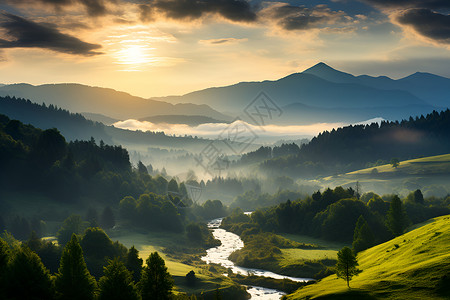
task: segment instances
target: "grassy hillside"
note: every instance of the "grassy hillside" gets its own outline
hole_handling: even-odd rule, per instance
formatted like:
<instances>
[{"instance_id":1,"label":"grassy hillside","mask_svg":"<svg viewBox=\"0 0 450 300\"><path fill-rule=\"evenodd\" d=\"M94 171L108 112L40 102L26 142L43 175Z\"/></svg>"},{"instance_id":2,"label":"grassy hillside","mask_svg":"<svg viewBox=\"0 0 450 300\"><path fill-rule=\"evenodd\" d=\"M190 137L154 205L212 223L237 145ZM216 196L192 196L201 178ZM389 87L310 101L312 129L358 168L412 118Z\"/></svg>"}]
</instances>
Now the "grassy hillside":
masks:
<instances>
[{"instance_id":1,"label":"grassy hillside","mask_svg":"<svg viewBox=\"0 0 450 300\"><path fill-rule=\"evenodd\" d=\"M212 299L212 296L218 287L223 295L235 299L245 299L246 295L244 289L229 278L221 275L226 272L222 267L206 265L199 259L203 254L195 246L188 243L184 234L161 232L133 233L119 230L111 235L113 240L118 240L128 248L134 245L139 252L139 256L145 261L153 251L157 251L165 261L165 263L175 282L175 291L190 294L199 294L203 293L205 299ZM196 286L189 286L186 282L185 275L192 270L196 273L197 281Z\"/></svg>"},{"instance_id":2,"label":"grassy hillside","mask_svg":"<svg viewBox=\"0 0 450 300\"><path fill-rule=\"evenodd\" d=\"M358 171L347 173L347 175L369 175L374 173L380 175L395 175L395 173L400 173L412 175L417 174L443 174L441 173L450 174L450 154L443 154L445 155L440 155L408 160L401 162L399 166L395 168L390 164L378 166L376 168L377 171L373 171L375 168L371 168L363 169Z\"/></svg>"},{"instance_id":3,"label":"grassy hillside","mask_svg":"<svg viewBox=\"0 0 450 300\"><path fill-rule=\"evenodd\" d=\"M450 242L450 215L430 220L421 226L399 237L369 249L358 254L358 259L362 273L354 278L350 283L351 289L348 289L344 280L338 278L334 275L328 276L317 283L300 289L296 292L287 296L287 299L450 299L450 253L448 249Z\"/></svg>"},{"instance_id":4,"label":"grassy hillside","mask_svg":"<svg viewBox=\"0 0 450 300\"><path fill-rule=\"evenodd\" d=\"M399 166L395 168L390 164L382 165L334 176L323 178L320 182L324 187L345 186L354 186L357 180L361 183L364 191L371 190L380 194L387 193L393 193L406 194L411 190L420 188L424 192L425 196L444 196L450 192L450 154L432 156L409 160L401 161Z\"/></svg>"}]
</instances>

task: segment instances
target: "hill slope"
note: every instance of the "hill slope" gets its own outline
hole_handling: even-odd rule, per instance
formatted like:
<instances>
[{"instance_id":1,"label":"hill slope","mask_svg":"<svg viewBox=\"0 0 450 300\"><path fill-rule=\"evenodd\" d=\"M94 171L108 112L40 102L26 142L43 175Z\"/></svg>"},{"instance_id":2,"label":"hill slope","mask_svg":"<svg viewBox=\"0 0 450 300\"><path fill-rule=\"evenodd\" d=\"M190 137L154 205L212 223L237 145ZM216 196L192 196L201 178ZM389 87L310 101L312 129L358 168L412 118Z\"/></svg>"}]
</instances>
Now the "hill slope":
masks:
<instances>
[{"instance_id":1,"label":"hill slope","mask_svg":"<svg viewBox=\"0 0 450 300\"><path fill-rule=\"evenodd\" d=\"M52 104L74 112L82 113L86 112L106 115L110 117L123 120L133 118L140 118L157 115L201 115L221 120L229 120L229 118L206 105L197 105L188 103L176 104L153 100L146 99L134 96L127 93L105 88L93 87L77 84L51 84L36 86L25 84L13 84L0 87L0 96L14 96L31 100L37 103L45 102L47 105Z\"/></svg>"},{"instance_id":2,"label":"hill slope","mask_svg":"<svg viewBox=\"0 0 450 300\"><path fill-rule=\"evenodd\" d=\"M315 284L307 286L288 296L287 299L448 299L450 295L450 253L448 249L450 242L450 215L431 219L424 225L401 236L362 252L358 255L358 259L362 273L352 279L350 291L346 286L346 282L332 275Z\"/></svg>"},{"instance_id":3,"label":"hill slope","mask_svg":"<svg viewBox=\"0 0 450 300\"><path fill-rule=\"evenodd\" d=\"M390 164L380 165L375 167L367 168L339 175L330 176L319 180L322 187L349 186L354 186L358 181L365 191L372 191L381 194L392 192L405 195L415 189L421 189L426 197L433 196L444 197L450 192L450 154L431 156L402 161L396 169Z\"/></svg>"}]
</instances>

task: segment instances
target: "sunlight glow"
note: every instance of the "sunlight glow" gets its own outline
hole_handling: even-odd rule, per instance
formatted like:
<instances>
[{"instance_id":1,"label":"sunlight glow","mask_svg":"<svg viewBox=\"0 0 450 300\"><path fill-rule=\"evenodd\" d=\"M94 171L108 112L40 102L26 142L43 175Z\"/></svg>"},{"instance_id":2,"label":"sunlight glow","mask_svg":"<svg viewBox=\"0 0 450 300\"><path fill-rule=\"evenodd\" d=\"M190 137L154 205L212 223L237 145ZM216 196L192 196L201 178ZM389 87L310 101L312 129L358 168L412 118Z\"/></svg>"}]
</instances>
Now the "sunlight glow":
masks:
<instances>
[{"instance_id":1,"label":"sunlight glow","mask_svg":"<svg viewBox=\"0 0 450 300\"><path fill-rule=\"evenodd\" d=\"M147 46L134 44L136 45L126 45L120 50L116 52L114 56L115 56L118 64L129 65L130 68L137 68L140 66L153 62L157 60L150 52L150 51L155 49Z\"/></svg>"}]
</instances>

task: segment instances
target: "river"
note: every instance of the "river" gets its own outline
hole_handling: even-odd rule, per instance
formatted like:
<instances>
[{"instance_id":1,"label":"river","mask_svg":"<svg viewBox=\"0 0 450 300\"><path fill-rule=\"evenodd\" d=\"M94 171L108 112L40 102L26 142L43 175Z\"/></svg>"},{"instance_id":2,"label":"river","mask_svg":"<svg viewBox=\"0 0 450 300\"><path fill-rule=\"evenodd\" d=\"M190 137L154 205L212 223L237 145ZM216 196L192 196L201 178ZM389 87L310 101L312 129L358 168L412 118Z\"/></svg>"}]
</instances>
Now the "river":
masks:
<instances>
[{"instance_id":1,"label":"river","mask_svg":"<svg viewBox=\"0 0 450 300\"><path fill-rule=\"evenodd\" d=\"M248 275L250 273L259 276L269 277L279 279L287 278L288 279L299 282L312 280L309 278L300 278L285 276L268 271L259 269L246 268L238 266L228 259L231 253L244 247L244 244L238 235L219 228L223 218L218 218L208 222L208 226L212 231L213 236L221 242L220 246L208 249L206 256L200 258L207 263L215 263L231 269L235 273L244 275ZM278 300L286 293L276 290L254 286L250 286L246 289L251 296L251 299L272 300Z\"/></svg>"}]
</instances>

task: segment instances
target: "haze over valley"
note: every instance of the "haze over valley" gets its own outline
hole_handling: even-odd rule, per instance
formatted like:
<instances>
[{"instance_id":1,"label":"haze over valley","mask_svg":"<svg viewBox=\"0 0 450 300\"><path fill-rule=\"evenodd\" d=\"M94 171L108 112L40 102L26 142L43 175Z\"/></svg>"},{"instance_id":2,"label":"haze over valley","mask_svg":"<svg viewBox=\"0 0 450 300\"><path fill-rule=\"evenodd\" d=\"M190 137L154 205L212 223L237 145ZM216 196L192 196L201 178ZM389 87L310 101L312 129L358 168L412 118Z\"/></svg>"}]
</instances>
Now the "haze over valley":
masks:
<instances>
[{"instance_id":1,"label":"haze over valley","mask_svg":"<svg viewBox=\"0 0 450 300\"><path fill-rule=\"evenodd\" d=\"M215 0L91 0L51 1L5 0L0 2L0 299L178 300L374 299L450 299L450 189L450 41L448 1L312 0L293 1Z\"/></svg>"}]
</instances>

